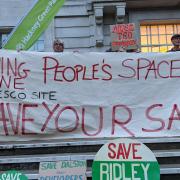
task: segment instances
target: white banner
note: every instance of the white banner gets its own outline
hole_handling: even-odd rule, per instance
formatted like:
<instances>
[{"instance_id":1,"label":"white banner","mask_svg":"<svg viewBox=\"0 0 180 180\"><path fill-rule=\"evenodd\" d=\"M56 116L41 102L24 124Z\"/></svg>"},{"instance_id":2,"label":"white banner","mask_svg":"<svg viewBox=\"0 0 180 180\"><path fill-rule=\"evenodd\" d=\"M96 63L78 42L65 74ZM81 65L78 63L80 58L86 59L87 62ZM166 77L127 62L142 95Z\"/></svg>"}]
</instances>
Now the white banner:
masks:
<instances>
[{"instance_id":1,"label":"white banner","mask_svg":"<svg viewBox=\"0 0 180 180\"><path fill-rule=\"evenodd\" d=\"M85 180L87 179L86 175L87 165L85 160L77 161L72 161L68 160L70 161L66 161L48 162L40 162L39 169L39 180L52 180L50 179L59 180Z\"/></svg>"},{"instance_id":2,"label":"white banner","mask_svg":"<svg viewBox=\"0 0 180 180\"><path fill-rule=\"evenodd\" d=\"M155 137L180 136L180 53L110 53L46 53L24 52L9 51L1 50L0 53L0 112L0 141L19 141L28 140L82 138L119 137Z\"/></svg>"}]
</instances>

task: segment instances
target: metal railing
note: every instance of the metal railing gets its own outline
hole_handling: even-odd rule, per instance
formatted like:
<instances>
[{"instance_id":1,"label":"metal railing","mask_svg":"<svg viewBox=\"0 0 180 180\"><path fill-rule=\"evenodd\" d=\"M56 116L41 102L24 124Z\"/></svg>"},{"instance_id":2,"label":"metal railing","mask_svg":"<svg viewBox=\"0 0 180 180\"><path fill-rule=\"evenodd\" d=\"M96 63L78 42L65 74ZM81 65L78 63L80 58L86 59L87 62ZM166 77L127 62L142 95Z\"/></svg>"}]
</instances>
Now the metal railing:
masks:
<instances>
[{"instance_id":1,"label":"metal railing","mask_svg":"<svg viewBox=\"0 0 180 180\"><path fill-rule=\"evenodd\" d=\"M59 140L47 141L24 142L10 143L0 143L0 172L7 170L11 168L21 171L27 175L29 179L38 179L38 170L40 162L59 161L68 160L86 160L88 165L86 174L89 180L92 175L91 171L92 163L95 155L102 145L109 141L109 139L80 139L76 140L61 141ZM135 138L144 143L152 150L156 157L160 165L160 172L162 176L171 175L180 175L180 137L174 138Z\"/></svg>"}]
</instances>

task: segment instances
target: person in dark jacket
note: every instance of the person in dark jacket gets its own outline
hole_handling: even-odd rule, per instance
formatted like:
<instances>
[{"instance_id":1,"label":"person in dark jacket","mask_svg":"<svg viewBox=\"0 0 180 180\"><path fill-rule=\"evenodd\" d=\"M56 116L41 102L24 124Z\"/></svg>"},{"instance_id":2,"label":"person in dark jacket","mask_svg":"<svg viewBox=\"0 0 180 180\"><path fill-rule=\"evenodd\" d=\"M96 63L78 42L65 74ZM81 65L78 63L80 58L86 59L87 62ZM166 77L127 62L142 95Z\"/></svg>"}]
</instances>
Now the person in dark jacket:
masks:
<instances>
[{"instance_id":1,"label":"person in dark jacket","mask_svg":"<svg viewBox=\"0 0 180 180\"><path fill-rule=\"evenodd\" d=\"M171 37L171 41L173 45L173 46L168 52L180 51L180 34L176 34Z\"/></svg>"}]
</instances>

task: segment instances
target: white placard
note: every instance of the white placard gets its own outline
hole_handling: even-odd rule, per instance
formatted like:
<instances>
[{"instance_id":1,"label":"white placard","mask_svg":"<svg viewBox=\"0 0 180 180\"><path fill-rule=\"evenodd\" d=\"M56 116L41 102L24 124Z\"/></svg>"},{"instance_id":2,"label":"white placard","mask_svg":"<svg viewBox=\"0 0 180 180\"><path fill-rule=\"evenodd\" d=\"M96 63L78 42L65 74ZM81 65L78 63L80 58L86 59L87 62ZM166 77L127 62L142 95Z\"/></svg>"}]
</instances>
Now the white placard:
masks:
<instances>
[{"instance_id":1,"label":"white placard","mask_svg":"<svg viewBox=\"0 0 180 180\"><path fill-rule=\"evenodd\" d=\"M43 180L52 179L57 180L55 179L62 180L70 179L77 180L86 180L86 161L82 161L78 160L80 161L67 161L49 162L40 162L39 171L39 180Z\"/></svg>"}]
</instances>

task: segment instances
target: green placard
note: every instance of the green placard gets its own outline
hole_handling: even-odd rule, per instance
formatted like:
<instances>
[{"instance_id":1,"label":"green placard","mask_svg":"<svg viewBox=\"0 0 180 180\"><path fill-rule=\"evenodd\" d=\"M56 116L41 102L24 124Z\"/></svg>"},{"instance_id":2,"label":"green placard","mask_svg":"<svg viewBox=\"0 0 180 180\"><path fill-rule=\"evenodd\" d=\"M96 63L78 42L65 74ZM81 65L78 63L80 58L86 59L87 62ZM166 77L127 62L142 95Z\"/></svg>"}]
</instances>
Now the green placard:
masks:
<instances>
[{"instance_id":1,"label":"green placard","mask_svg":"<svg viewBox=\"0 0 180 180\"><path fill-rule=\"evenodd\" d=\"M25 50L29 49L37 40L44 31L48 26L56 14L63 5L65 0L38 0L36 4L34 6L29 12L23 19L21 22L15 29L12 33L7 41L3 46L4 49L9 49L14 50L18 49Z\"/></svg>"},{"instance_id":2,"label":"green placard","mask_svg":"<svg viewBox=\"0 0 180 180\"><path fill-rule=\"evenodd\" d=\"M92 174L93 180L160 180L160 169L157 161L153 153L143 144L135 140L127 139L119 139L110 142L104 145L99 151L95 157L93 164L92 170Z\"/></svg>"},{"instance_id":3,"label":"green placard","mask_svg":"<svg viewBox=\"0 0 180 180\"><path fill-rule=\"evenodd\" d=\"M28 179L25 175L20 172L13 170L9 170L11 171L7 171L1 174L0 176L0 180L28 180Z\"/></svg>"}]
</instances>

